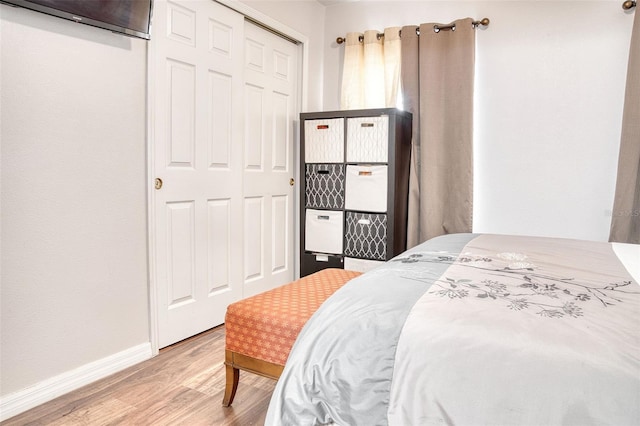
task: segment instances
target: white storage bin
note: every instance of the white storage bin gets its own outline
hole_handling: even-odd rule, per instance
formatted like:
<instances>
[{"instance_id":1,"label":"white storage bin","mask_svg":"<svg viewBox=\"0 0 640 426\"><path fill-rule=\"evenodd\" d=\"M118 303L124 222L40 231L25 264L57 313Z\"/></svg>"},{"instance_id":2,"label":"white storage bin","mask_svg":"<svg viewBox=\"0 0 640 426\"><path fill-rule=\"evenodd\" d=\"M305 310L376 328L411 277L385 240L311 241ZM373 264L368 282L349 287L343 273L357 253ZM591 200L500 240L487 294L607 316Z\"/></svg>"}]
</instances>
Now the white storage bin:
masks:
<instances>
[{"instance_id":1,"label":"white storage bin","mask_svg":"<svg viewBox=\"0 0 640 426\"><path fill-rule=\"evenodd\" d=\"M367 272L385 263L386 262L364 259L353 258L349 257L344 257L344 269L349 270L361 272Z\"/></svg>"},{"instance_id":2,"label":"white storage bin","mask_svg":"<svg viewBox=\"0 0 640 426\"><path fill-rule=\"evenodd\" d=\"M347 165L346 170L345 197L345 208L348 210L354 210L372 212L387 212L387 198L388 166Z\"/></svg>"},{"instance_id":3,"label":"white storage bin","mask_svg":"<svg viewBox=\"0 0 640 426\"><path fill-rule=\"evenodd\" d=\"M384 163L388 162L388 143L389 117L385 115L377 117L366 117L348 118L347 125L347 162L377 162Z\"/></svg>"},{"instance_id":4,"label":"white storage bin","mask_svg":"<svg viewBox=\"0 0 640 426\"><path fill-rule=\"evenodd\" d=\"M320 210L306 209L305 237L305 251L324 253L341 254L343 250L343 211Z\"/></svg>"},{"instance_id":5,"label":"white storage bin","mask_svg":"<svg viewBox=\"0 0 640 426\"><path fill-rule=\"evenodd\" d=\"M337 118L335 119L327 119L309 120L305 121L305 163L340 163L344 161L344 118Z\"/></svg>"}]
</instances>

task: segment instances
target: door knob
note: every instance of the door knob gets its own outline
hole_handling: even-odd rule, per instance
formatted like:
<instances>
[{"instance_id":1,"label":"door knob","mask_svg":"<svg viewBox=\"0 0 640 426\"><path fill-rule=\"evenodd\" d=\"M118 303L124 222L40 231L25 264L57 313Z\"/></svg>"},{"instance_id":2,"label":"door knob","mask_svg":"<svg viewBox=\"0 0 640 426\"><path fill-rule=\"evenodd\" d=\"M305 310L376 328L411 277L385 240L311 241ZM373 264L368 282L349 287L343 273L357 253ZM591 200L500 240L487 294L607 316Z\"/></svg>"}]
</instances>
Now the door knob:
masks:
<instances>
[{"instance_id":1,"label":"door knob","mask_svg":"<svg viewBox=\"0 0 640 426\"><path fill-rule=\"evenodd\" d=\"M291 185L289 186L294 186L295 182L294 178L291 178L289 184Z\"/></svg>"},{"instance_id":2,"label":"door knob","mask_svg":"<svg viewBox=\"0 0 640 426\"><path fill-rule=\"evenodd\" d=\"M163 183L162 179L158 178L155 179L155 183L154 185L156 190L162 189Z\"/></svg>"}]
</instances>

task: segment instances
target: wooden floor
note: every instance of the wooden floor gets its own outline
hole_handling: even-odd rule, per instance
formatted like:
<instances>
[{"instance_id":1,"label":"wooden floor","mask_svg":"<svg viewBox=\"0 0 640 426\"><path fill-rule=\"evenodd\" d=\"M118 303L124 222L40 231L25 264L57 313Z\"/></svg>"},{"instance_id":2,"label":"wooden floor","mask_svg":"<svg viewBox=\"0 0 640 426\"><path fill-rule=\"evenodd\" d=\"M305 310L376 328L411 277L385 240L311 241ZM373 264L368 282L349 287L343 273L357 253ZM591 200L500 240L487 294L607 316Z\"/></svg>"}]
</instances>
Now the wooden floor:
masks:
<instances>
[{"instance_id":1,"label":"wooden floor","mask_svg":"<svg viewBox=\"0 0 640 426\"><path fill-rule=\"evenodd\" d=\"M270 397L276 382L250 373L241 372L240 382L232 407L223 407L222 402L225 383L224 364L224 325L161 350L158 356L16 416L1 423L2 426L15 425L214 425L250 425L263 424Z\"/></svg>"}]
</instances>

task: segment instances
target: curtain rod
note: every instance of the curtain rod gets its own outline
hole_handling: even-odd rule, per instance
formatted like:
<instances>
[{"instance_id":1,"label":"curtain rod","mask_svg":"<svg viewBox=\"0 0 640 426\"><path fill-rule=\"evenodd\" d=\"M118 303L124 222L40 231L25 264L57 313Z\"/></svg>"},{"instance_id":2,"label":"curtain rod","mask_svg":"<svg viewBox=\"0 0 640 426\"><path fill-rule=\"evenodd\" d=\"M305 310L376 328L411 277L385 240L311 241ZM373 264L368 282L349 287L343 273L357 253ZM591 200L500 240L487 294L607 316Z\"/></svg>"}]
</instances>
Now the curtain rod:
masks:
<instances>
[{"instance_id":1,"label":"curtain rod","mask_svg":"<svg viewBox=\"0 0 640 426\"><path fill-rule=\"evenodd\" d=\"M455 28L455 23L450 24L446 25L435 24L433 28L436 33L442 30L447 30ZM472 21L472 25L475 29L479 26L484 26L484 27L488 26L490 22L489 18L484 18L479 21ZM341 37L336 37L336 44L341 44L345 42L347 38ZM378 33L377 38L378 40L384 37L384 33ZM420 35L419 28L416 28L416 35ZM363 36L359 36L359 41L362 42L364 38ZM633 1L633 2L635 6L635 1Z\"/></svg>"},{"instance_id":2,"label":"curtain rod","mask_svg":"<svg viewBox=\"0 0 640 426\"><path fill-rule=\"evenodd\" d=\"M632 0L627 0L622 4L622 8L625 10L629 10L635 7L636 7L636 1Z\"/></svg>"}]
</instances>

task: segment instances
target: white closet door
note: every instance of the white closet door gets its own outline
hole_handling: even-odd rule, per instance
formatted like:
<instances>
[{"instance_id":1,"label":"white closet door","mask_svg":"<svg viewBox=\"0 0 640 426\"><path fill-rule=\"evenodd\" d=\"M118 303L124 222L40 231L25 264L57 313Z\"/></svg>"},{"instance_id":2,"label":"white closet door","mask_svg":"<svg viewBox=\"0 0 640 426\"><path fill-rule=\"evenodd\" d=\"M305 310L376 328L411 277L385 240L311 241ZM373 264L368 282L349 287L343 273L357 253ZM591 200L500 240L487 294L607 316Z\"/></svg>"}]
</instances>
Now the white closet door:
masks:
<instances>
[{"instance_id":1,"label":"white closet door","mask_svg":"<svg viewBox=\"0 0 640 426\"><path fill-rule=\"evenodd\" d=\"M242 164L244 187L244 297L290 282L294 277L294 200L295 186L291 184L295 173L294 155L295 151L294 125L298 109L298 46L247 21L244 33L244 155Z\"/></svg>"},{"instance_id":2,"label":"white closet door","mask_svg":"<svg viewBox=\"0 0 640 426\"><path fill-rule=\"evenodd\" d=\"M262 289L293 280L293 188L288 185L294 170L292 124L297 114L297 93L288 89L291 79L294 87L298 70L295 44L288 50L270 40L275 36L265 30L249 26L245 36L245 17L213 1L155 0L154 5L154 26L150 44L151 116L150 152L152 177L162 180L161 188L152 190L150 219L152 231L150 253L152 291L155 295L155 320L159 347L163 347L223 323L227 305ZM270 84L259 83L249 72L260 57L258 46L264 46L263 66L269 66Z\"/></svg>"}]
</instances>

